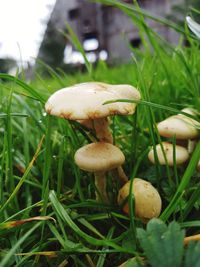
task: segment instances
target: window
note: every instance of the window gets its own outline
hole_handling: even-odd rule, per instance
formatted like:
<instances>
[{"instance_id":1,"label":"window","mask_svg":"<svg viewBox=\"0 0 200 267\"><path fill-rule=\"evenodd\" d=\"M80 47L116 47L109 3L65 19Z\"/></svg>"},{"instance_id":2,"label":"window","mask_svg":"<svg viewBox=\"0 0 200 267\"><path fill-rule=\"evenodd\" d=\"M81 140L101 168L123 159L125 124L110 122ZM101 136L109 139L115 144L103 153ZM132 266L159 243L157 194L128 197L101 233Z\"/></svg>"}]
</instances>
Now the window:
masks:
<instances>
[{"instance_id":1,"label":"window","mask_svg":"<svg viewBox=\"0 0 200 267\"><path fill-rule=\"evenodd\" d=\"M78 8L74 8L74 9L69 10L68 15L69 19L72 20L77 19L79 15L79 9Z\"/></svg>"},{"instance_id":2,"label":"window","mask_svg":"<svg viewBox=\"0 0 200 267\"><path fill-rule=\"evenodd\" d=\"M138 36L138 38L134 38L130 40L130 42L131 46L135 48L139 48L141 44L141 40Z\"/></svg>"}]
</instances>

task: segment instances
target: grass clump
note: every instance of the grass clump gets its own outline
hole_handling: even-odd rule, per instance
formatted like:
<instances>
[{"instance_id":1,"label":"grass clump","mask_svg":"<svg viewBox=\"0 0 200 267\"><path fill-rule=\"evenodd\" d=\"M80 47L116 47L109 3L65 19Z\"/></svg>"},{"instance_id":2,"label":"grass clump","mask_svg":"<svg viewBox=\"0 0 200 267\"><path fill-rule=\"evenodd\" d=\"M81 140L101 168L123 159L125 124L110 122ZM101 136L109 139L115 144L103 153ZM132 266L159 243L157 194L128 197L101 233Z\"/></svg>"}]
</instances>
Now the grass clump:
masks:
<instances>
[{"instance_id":1,"label":"grass clump","mask_svg":"<svg viewBox=\"0 0 200 267\"><path fill-rule=\"evenodd\" d=\"M84 266L118 266L127 260L126 266L198 266L197 255L199 244L191 243L186 249L183 244L184 236L198 233L200 224L199 207L199 174L196 170L196 164L200 157L200 144L198 143L190 161L180 167L171 168L164 166L150 164L147 157L150 146L154 146L162 141L156 129L156 123L171 115L178 114L183 107L192 107L199 111L200 93L200 64L199 41L192 38L184 31L184 38L188 38L191 46L185 47L180 43L176 48L162 41L145 23L142 12L139 17L134 14L137 10L131 10L128 5L116 5L128 14L146 36L143 51L132 50L133 60L128 64L110 68L103 62L99 62L96 68L88 68L90 73L81 73L71 76L50 70L51 78L43 79L37 73L37 79L29 84L15 77L5 74L0 74L1 81L0 144L0 250L1 266ZM147 227L138 218L125 216L116 202L119 186L111 184L111 176L108 182L108 189L113 202L108 205L95 202L95 186L91 175L81 171L75 166L73 157L76 150L84 144L91 142L93 137L78 124L45 115L44 104L50 95L59 88L81 82L93 80L116 84L127 83L139 88L142 95L142 101L138 103L136 115L113 118L111 126L115 142L123 151L126 157L125 171L129 178L140 177L151 182L159 190L163 203L161 218L150 221ZM172 247L177 251L173 255Z\"/></svg>"}]
</instances>

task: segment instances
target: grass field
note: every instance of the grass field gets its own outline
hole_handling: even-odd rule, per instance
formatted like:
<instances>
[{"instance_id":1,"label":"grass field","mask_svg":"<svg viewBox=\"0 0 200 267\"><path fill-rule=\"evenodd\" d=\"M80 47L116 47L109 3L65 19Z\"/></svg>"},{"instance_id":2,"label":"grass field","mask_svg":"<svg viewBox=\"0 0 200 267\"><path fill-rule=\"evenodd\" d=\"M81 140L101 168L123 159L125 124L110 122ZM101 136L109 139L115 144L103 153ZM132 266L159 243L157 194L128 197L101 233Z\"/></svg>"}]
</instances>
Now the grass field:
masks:
<instances>
[{"instance_id":1,"label":"grass field","mask_svg":"<svg viewBox=\"0 0 200 267\"><path fill-rule=\"evenodd\" d=\"M71 266L110 267L118 266L127 260L135 257L123 266L181 267L200 266L200 244L191 242L189 246L184 247L183 242L184 236L198 234L200 225L199 207L200 203L200 176L195 167L200 157L200 143L198 142L190 159L185 165L172 167L151 164L147 157L150 148L163 140L157 133L156 123L172 115L179 113L182 108L191 107L200 111L200 63L199 41L192 37L187 28L183 29L190 46L183 47L183 34L180 38L180 43L175 47L160 39L144 22L143 13L139 16L124 5L119 7L130 15L143 36L143 51L133 50L131 63L114 67L107 66L105 62L101 62L95 67L86 62L88 72L75 74L74 77L49 68L51 78L45 79L38 73L35 80L30 83L9 75L1 74L0 95L0 202L0 266ZM126 216L117 204L118 184L113 184L111 174L108 178L108 190L111 200L110 204L98 203L95 199L95 188L93 175L78 169L74 162L74 154L77 149L93 140L92 134L77 123L47 115L44 109L45 102L54 91L72 84L94 80L115 84L131 84L140 90L143 99L138 103L136 114L128 116L116 116L111 118L111 128L115 143L125 154L126 162L123 166L128 178L140 177L152 183L158 190L162 199L162 212L159 220L152 220L147 226L134 216L134 196L130 194L128 203L132 203L131 216ZM71 32L71 39L79 46L75 36ZM176 139L171 140L175 146Z\"/></svg>"}]
</instances>

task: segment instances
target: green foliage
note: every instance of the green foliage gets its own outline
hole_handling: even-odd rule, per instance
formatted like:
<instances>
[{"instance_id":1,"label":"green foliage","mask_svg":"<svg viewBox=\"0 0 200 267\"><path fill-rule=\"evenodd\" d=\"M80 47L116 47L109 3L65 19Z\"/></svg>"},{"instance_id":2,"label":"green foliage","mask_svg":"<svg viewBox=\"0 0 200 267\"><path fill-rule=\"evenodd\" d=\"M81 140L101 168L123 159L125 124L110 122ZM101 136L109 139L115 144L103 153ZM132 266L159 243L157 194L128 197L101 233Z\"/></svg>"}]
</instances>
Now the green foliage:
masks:
<instances>
[{"instance_id":1,"label":"green foliage","mask_svg":"<svg viewBox=\"0 0 200 267\"><path fill-rule=\"evenodd\" d=\"M152 267L169 267L173 266L176 267L180 267L181 262L183 254L183 247L184 231L180 229L180 226L175 222L171 222L168 227L161 221L157 219L153 219L148 223L146 231L142 229L138 229L138 236L140 244L143 249L148 260Z\"/></svg>"},{"instance_id":2,"label":"green foliage","mask_svg":"<svg viewBox=\"0 0 200 267\"><path fill-rule=\"evenodd\" d=\"M144 266L159 267L182 267L199 266L200 262L199 256L200 250L200 243L190 242L184 250L183 240L185 235L179 224L175 221L171 222L168 226L158 219L152 219L147 225L146 230L138 229L138 238L141 246L145 253L146 257L145 261L149 263Z\"/></svg>"},{"instance_id":3,"label":"green foliage","mask_svg":"<svg viewBox=\"0 0 200 267\"><path fill-rule=\"evenodd\" d=\"M186 267L196 267L200 266L200 256L199 258L200 252L200 243L190 242L186 251L185 257L185 261L183 266Z\"/></svg>"},{"instance_id":4,"label":"green foliage","mask_svg":"<svg viewBox=\"0 0 200 267\"><path fill-rule=\"evenodd\" d=\"M133 259L129 259L124 265L124 267L142 267L143 266L141 262L136 258L131 258Z\"/></svg>"}]
</instances>

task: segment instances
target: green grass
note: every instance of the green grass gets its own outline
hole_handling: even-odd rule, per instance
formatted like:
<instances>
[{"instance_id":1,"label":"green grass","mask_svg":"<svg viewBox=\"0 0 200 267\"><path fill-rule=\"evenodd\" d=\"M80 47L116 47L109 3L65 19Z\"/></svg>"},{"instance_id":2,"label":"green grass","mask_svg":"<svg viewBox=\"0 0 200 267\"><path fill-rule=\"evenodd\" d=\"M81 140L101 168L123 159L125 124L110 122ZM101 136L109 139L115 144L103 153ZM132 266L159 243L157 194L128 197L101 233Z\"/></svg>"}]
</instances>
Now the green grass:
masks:
<instances>
[{"instance_id":1,"label":"green grass","mask_svg":"<svg viewBox=\"0 0 200 267\"><path fill-rule=\"evenodd\" d=\"M92 175L78 169L73 160L75 151L83 145L92 141L94 137L77 123L54 117L45 114L44 105L49 96L55 91L63 87L77 83L95 80L114 84L125 83L133 85L141 91L142 101L138 103L137 114L129 116L117 116L111 119L112 123L111 127L115 142L124 152L126 159L124 167L127 176L131 179L138 177L148 180L159 190L163 203L161 218L167 225L176 219L180 226L169 226L169 230L174 227L184 229L187 235L199 233L200 219L199 211L200 199L199 174L196 170L196 164L200 157L200 143L198 143L196 149L188 163L182 166L166 167L150 164L147 157L150 146L154 146L163 140L158 134L155 123L171 115L179 113L182 108L190 106L200 110L200 64L199 41L191 37L187 31L163 19L157 18L145 13L137 7L131 8L127 5L117 3L118 7L128 14L138 28L143 38L143 51L132 49L133 56L128 64L110 67L102 61L95 67L86 62L88 72L82 73L78 71L74 76L46 67L52 77L43 79L38 72L35 80L30 83L6 74L0 74L1 81L0 86L0 129L1 133L0 147L0 266L91 266L104 267L119 266L122 262L135 256L139 260L141 256L147 258L145 265L134 260L130 266L153 266L143 243L138 237L138 230L147 229L144 224L134 217L134 211L132 207L130 218L126 216L116 202L119 185L113 185L109 176L108 189L112 200L110 205L95 202L95 187ZM149 17L183 32L190 43L190 47L184 47L181 41L179 45L174 47L161 39L146 24L143 16ZM8 222L21 220L37 216L48 216L39 222L30 221L21 225ZM74 34L70 32L71 39L80 49L80 44ZM194 252L192 245L185 254ZM131 194L129 200L133 207L134 201ZM110 3L114 1L100 1ZM173 139L174 145L177 140Z\"/></svg>"}]
</instances>

